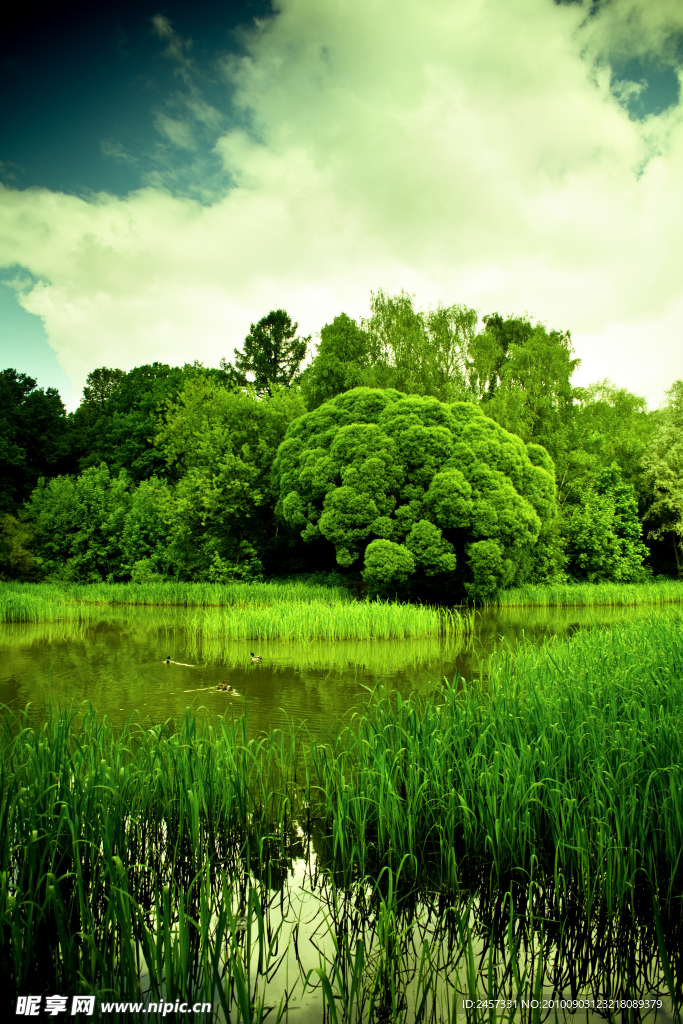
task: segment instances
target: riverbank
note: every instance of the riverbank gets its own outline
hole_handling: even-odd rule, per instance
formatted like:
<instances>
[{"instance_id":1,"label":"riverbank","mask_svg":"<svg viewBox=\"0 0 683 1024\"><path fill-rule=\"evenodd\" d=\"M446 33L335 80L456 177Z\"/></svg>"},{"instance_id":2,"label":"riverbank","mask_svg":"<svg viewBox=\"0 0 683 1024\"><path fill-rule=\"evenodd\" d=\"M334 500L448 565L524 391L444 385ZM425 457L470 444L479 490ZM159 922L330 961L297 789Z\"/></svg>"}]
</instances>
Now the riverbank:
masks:
<instances>
[{"instance_id":1,"label":"riverbank","mask_svg":"<svg viewBox=\"0 0 683 1024\"><path fill-rule=\"evenodd\" d=\"M674 615L491 655L478 682L453 681L429 698L406 700L379 692L353 724L330 743L311 741L302 729L249 738L241 719L145 726L134 723L117 735L94 714L54 716L39 724L7 713L2 721L2 964L8 992L112 991L198 1000L219 991L223 1013L280 1005L274 960L290 948L288 991L303 999L304 980L320 985L318 1005L331 1000L342 1019L344 1004L362 1006L361 1020L413 1021L420 1004L440 1020L510 1019L511 1012L459 1007L459 1000L479 996L521 999L563 984L566 994L601 981L603 994L635 996L649 986L680 993L683 971L681 923L683 825L681 732L683 728L683 624ZM305 889L298 930L286 941L282 905ZM326 959L319 960L305 921L314 916Z\"/></svg>"}]
</instances>

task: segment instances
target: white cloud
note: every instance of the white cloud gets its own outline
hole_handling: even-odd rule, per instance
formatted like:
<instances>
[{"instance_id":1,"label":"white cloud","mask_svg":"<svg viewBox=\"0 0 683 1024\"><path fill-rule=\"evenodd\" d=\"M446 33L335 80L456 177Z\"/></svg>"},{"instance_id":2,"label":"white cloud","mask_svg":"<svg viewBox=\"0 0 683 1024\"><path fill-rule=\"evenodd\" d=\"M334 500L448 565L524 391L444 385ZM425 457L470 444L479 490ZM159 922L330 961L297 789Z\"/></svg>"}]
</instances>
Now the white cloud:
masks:
<instances>
[{"instance_id":1,"label":"white cloud","mask_svg":"<svg viewBox=\"0 0 683 1024\"><path fill-rule=\"evenodd\" d=\"M680 335L683 294L677 266L683 219L683 131L680 107L640 124L631 120L611 91L606 42L636 47L619 17L642 23L640 40L666 42L679 27L679 5L671 3L669 19L653 16L645 0L608 4L599 17L587 18L585 8L542 0L355 0L322 4L317 0L283 0L277 14L243 36L246 54L226 61L226 73L248 131L237 128L219 138L216 148L236 187L208 206L149 187L122 199L104 195L88 200L42 190L0 191L0 262L23 265L43 282L23 294L25 307L43 317L51 343L79 387L89 369L103 364L127 367L152 359L217 361L242 341L252 321L281 305L299 320L303 333L315 332L342 309L356 316L366 313L370 288L409 289L419 302L464 302L485 312L531 313L557 328L571 328L585 381L607 375L656 402L674 378L683 376ZM156 31L178 48L171 26L162 18ZM213 117L193 92L198 119Z\"/></svg>"},{"instance_id":2,"label":"white cloud","mask_svg":"<svg viewBox=\"0 0 683 1024\"><path fill-rule=\"evenodd\" d=\"M123 163L134 164L138 162L138 158L134 155L128 152L120 142L109 139L105 139L100 141L100 150L103 156L111 158Z\"/></svg>"},{"instance_id":3,"label":"white cloud","mask_svg":"<svg viewBox=\"0 0 683 1024\"><path fill-rule=\"evenodd\" d=\"M593 56L605 59L654 59L659 62L675 64L679 58L678 49L683 31L683 8L678 0L602 0L599 17L588 18L584 26L584 37Z\"/></svg>"},{"instance_id":4,"label":"white cloud","mask_svg":"<svg viewBox=\"0 0 683 1024\"><path fill-rule=\"evenodd\" d=\"M182 149L192 150L196 148L196 144L193 132L191 126L187 121L171 117L164 113L160 112L156 115L155 122L155 126L158 132L174 145Z\"/></svg>"}]
</instances>

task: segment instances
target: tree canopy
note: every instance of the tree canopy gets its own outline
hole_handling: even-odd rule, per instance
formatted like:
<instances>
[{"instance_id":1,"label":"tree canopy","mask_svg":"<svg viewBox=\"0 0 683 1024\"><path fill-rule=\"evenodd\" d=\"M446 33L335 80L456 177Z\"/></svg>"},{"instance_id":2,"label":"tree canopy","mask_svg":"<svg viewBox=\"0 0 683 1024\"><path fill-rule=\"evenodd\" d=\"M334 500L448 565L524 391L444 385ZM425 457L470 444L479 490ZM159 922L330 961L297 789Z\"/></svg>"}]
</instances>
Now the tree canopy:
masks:
<instances>
[{"instance_id":1,"label":"tree canopy","mask_svg":"<svg viewBox=\"0 0 683 1024\"><path fill-rule=\"evenodd\" d=\"M14 370L0 371L0 574L28 579L63 572L85 577L219 579L265 572L303 572L340 565L347 572L362 571L375 592L412 593L423 599L486 595L521 580L635 580L658 574L683 574L683 501L681 491L683 383L674 384L665 410L648 411L645 400L605 380L580 388L571 381L577 366L569 332L550 329L527 316L485 315L459 303L418 309L409 293L389 294L381 289L371 294L369 318L356 320L342 312L322 327L313 361L302 371L308 343L284 309L273 310L253 325L233 366L222 359L220 370L194 362L175 367L158 362L124 370L102 366L89 373L80 407L67 416L57 392ZM557 482L545 510L496 453L514 446L520 466L529 463ZM445 512L459 486L466 518L451 522Z\"/></svg>"},{"instance_id":2,"label":"tree canopy","mask_svg":"<svg viewBox=\"0 0 683 1024\"><path fill-rule=\"evenodd\" d=\"M370 367L370 340L367 333L359 327L354 320L345 313L340 313L331 324L325 324L320 333L320 341L315 358L302 374L301 380L302 392L309 410L315 409L323 403L339 394L365 383L373 376Z\"/></svg>"},{"instance_id":3,"label":"tree canopy","mask_svg":"<svg viewBox=\"0 0 683 1024\"><path fill-rule=\"evenodd\" d=\"M442 587L467 591L472 597L487 598L503 587L547 571L549 535L556 515L555 485L552 461L541 446L526 444L485 416L474 404L460 403L447 404L430 397L409 396L391 389L356 388L331 400L291 423L273 466L279 514L308 541L323 537L334 546L338 564L347 567L363 562L365 577L377 593L413 579L416 585L439 576Z\"/></svg>"},{"instance_id":4,"label":"tree canopy","mask_svg":"<svg viewBox=\"0 0 683 1024\"><path fill-rule=\"evenodd\" d=\"M137 482L125 466L112 471L106 462L85 468L78 476L65 475L40 482L25 509L29 525L35 532L35 549L47 574L68 580L171 578L190 580L250 579L263 572L262 560L274 546L276 532L270 488L270 471L275 454L290 422L305 410L301 397L283 387L273 387L273 394L259 398L253 390L229 389L202 373L190 376L174 401L169 401L155 422L156 432L149 440L154 456L148 463L166 467L165 475L152 474ZM9 522L5 527L7 551L18 565L21 536L17 526Z\"/></svg>"},{"instance_id":5,"label":"tree canopy","mask_svg":"<svg viewBox=\"0 0 683 1024\"><path fill-rule=\"evenodd\" d=\"M225 381L227 376L222 370L208 369L197 363L187 363L180 368L156 362L141 365L127 372L101 367L89 373L83 395L83 401L73 417L74 445L81 469L107 464L115 475L123 468L133 480L140 481L152 475L164 475L166 468L165 461L154 444L154 439L167 404L175 400L187 382L198 378Z\"/></svg>"},{"instance_id":6,"label":"tree canopy","mask_svg":"<svg viewBox=\"0 0 683 1024\"><path fill-rule=\"evenodd\" d=\"M667 394L668 404L662 415L660 425L643 455L644 484L652 497L645 519L649 527L649 536L655 539L669 538L672 544L679 578L683 578L683 380L677 380Z\"/></svg>"},{"instance_id":7,"label":"tree canopy","mask_svg":"<svg viewBox=\"0 0 683 1024\"><path fill-rule=\"evenodd\" d=\"M38 388L36 380L13 369L0 370L0 512L13 512L28 497L41 476L51 476L70 469L71 441L65 409L57 390Z\"/></svg>"},{"instance_id":8,"label":"tree canopy","mask_svg":"<svg viewBox=\"0 0 683 1024\"><path fill-rule=\"evenodd\" d=\"M234 349L235 360L234 367L223 360L221 366L232 375L235 383L244 386L251 382L259 394L269 390L271 384L290 386L297 375L306 353L310 337L302 338L295 337L298 327L283 308L272 311L250 327L250 332L245 339L242 351Z\"/></svg>"}]
</instances>

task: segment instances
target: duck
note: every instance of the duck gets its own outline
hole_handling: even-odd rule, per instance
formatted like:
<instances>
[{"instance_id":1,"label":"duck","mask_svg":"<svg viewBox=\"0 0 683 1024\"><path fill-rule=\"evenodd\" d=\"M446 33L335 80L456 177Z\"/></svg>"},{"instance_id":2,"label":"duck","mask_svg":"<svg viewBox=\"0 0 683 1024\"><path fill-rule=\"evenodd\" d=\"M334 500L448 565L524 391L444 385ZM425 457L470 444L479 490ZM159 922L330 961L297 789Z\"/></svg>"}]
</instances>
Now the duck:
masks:
<instances>
[{"instance_id":1,"label":"duck","mask_svg":"<svg viewBox=\"0 0 683 1024\"><path fill-rule=\"evenodd\" d=\"M241 695L225 680L217 684L216 690L223 692L227 692L231 696L238 697Z\"/></svg>"},{"instance_id":2,"label":"duck","mask_svg":"<svg viewBox=\"0 0 683 1024\"><path fill-rule=\"evenodd\" d=\"M165 660L165 664L171 664L171 657L169 654Z\"/></svg>"},{"instance_id":3,"label":"duck","mask_svg":"<svg viewBox=\"0 0 683 1024\"><path fill-rule=\"evenodd\" d=\"M251 659L252 663L258 663L262 661L262 656L258 656L251 652Z\"/></svg>"}]
</instances>

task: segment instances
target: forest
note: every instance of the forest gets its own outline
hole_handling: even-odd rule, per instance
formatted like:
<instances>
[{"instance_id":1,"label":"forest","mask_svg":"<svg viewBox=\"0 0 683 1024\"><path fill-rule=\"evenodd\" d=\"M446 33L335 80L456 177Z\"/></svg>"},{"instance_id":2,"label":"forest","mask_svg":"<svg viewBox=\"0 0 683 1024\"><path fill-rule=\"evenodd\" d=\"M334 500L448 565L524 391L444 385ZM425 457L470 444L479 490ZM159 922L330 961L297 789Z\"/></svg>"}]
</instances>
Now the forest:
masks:
<instances>
[{"instance_id":1,"label":"forest","mask_svg":"<svg viewBox=\"0 0 683 1024\"><path fill-rule=\"evenodd\" d=\"M550 329L526 316L484 315L462 305L417 309L410 295L379 292L371 293L370 317L357 322L342 312L320 330L317 347L280 308L254 323L241 349L212 369L195 362L176 367L157 362L129 370L101 367L90 372L80 406L68 415L58 392L11 368L0 371L0 579L65 583L243 582L327 573L331 582L361 583L373 595L440 603L489 599L513 586L582 582L645 583L661 577L680 577L683 517L683 381L672 382L664 408L648 410L646 400L604 379L584 388L572 383L578 366L569 331Z\"/></svg>"}]
</instances>

